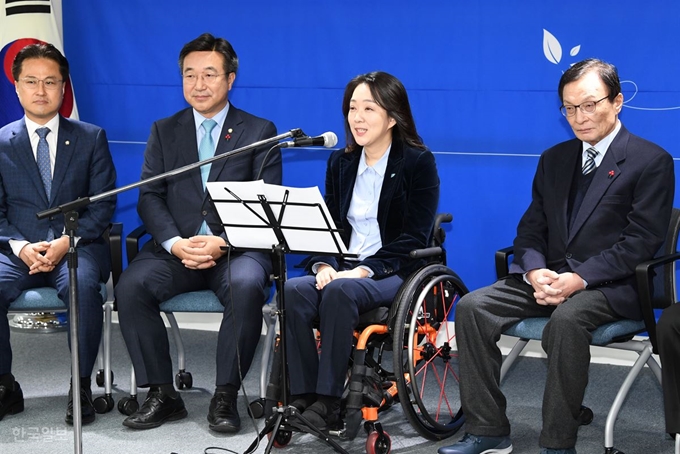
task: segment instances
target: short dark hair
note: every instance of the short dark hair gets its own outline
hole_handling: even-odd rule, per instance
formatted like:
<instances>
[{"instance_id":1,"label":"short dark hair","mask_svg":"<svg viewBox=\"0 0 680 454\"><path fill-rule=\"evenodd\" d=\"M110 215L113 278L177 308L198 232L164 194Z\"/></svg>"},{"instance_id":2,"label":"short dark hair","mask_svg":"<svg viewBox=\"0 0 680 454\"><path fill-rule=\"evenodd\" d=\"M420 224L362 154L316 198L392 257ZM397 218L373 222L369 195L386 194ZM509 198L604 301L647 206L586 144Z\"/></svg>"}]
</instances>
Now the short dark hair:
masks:
<instances>
[{"instance_id":1,"label":"short dark hair","mask_svg":"<svg viewBox=\"0 0 680 454\"><path fill-rule=\"evenodd\" d=\"M183 65L185 57L191 52L204 51L214 51L220 53L224 59L224 70L226 74L232 73L236 73L238 69L238 58L231 44L225 38L217 38L209 33L205 33L184 45L179 54L179 63L180 71L183 72Z\"/></svg>"},{"instance_id":2,"label":"short dark hair","mask_svg":"<svg viewBox=\"0 0 680 454\"><path fill-rule=\"evenodd\" d=\"M41 58L48 59L55 61L59 66L60 73L63 81L65 82L69 80L69 65L67 60L61 52L54 46L48 43L36 43L27 45L18 52L12 64L12 75L15 81L18 81L21 73L24 60L29 59L37 59Z\"/></svg>"},{"instance_id":3,"label":"short dark hair","mask_svg":"<svg viewBox=\"0 0 680 454\"><path fill-rule=\"evenodd\" d=\"M396 121L392 129L393 139L399 138L414 148L425 150L426 148L417 132L406 90L401 81L391 74L379 71L356 76L348 83L345 90L342 105L342 110L344 118L347 152L353 151L357 146L351 131L348 119L351 98L357 86L363 83L367 85L376 103L386 111L388 116Z\"/></svg>"},{"instance_id":4,"label":"short dark hair","mask_svg":"<svg viewBox=\"0 0 680 454\"><path fill-rule=\"evenodd\" d=\"M590 58L576 63L563 73L558 86L558 92L561 102L563 102L563 90L566 85L579 79L591 70L595 70L604 84L609 90L608 98L611 103L621 91L621 86L617 70L614 65L595 58Z\"/></svg>"}]
</instances>

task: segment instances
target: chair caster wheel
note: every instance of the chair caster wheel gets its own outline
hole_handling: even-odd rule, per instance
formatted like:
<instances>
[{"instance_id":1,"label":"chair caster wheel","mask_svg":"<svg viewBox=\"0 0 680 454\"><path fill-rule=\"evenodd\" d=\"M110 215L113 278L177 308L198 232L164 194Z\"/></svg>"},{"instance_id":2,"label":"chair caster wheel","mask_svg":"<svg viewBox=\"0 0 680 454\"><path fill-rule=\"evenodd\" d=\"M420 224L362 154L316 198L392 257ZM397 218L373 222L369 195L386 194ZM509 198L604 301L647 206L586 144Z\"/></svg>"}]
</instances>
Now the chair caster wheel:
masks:
<instances>
[{"instance_id":1,"label":"chair caster wheel","mask_svg":"<svg viewBox=\"0 0 680 454\"><path fill-rule=\"evenodd\" d=\"M119 400L117 406L120 413L127 416L131 415L139 410L139 404L137 400L136 396L130 396L128 397L124 397Z\"/></svg>"},{"instance_id":2,"label":"chair caster wheel","mask_svg":"<svg viewBox=\"0 0 680 454\"><path fill-rule=\"evenodd\" d=\"M250 402L248 410L251 416L256 419L259 419L263 417L265 412L265 398L260 398Z\"/></svg>"},{"instance_id":3,"label":"chair caster wheel","mask_svg":"<svg viewBox=\"0 0 680 454\"><path fill-rule=\"evenodd\" d=\"M578 418L580 425L588 425L593 421L594 415L591 409L585 406L581 406L580 412Z\"/></svg>"},{"instance_id":4,"label":"chair caster wheel","mask_svg":"<svg viewBox=\"0 0 680 454\"><path fill-rule=\"evenodd\" d=\"M106 413L110 411L114 408L114 400L111 395L107 395L103 396L100 396L94 399L93 403L94 409L96 413L101 414Z\"/></svg>"},{"instance_id":5,"label":"chair caster wheel","mask_svg":"<svg viewBox=\"0 0 680 454\"><path fill-rule=\"evenodd\" d=\"M96 383L98 387L104 387L105 383L104 376L104 370L100 368L97 372L96 377ZM113 371L110 371L110 376L111 382L113 385L114 381L114 376Z\"/></svg>"},{"instance_id":6,"label":"chair caster wheel","mask_svg":"<svg viewBox=\"0 0 680 454\"><path fill-rule=\"evenodd\" d=\"M176 387L180 390L184 389L184 388L188 389L192 388L193 384L193 379L191 373L181 370L175 375L175 381Z\"/></svg>"}]
</instances>

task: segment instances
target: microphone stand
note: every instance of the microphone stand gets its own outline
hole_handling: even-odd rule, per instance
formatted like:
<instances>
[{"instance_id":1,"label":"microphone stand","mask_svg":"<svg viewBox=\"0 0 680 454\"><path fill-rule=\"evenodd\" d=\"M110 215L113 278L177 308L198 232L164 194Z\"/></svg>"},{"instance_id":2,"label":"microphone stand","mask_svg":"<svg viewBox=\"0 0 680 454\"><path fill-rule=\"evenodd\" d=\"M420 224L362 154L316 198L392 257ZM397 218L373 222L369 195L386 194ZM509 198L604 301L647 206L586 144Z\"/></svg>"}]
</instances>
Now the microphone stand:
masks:
<instances>
[{"instance_id":1,"label":"microphone stand","mask_svg":"<svg viewBox=\"0 0 680 454\"><path fill-rule=\"evenodd\" d=\"M75 243L76 231L78 227L78 211L93 202L154 182L192 170L206 164L229 157L288 138L296 138L305 136L302 130L298 128L268 139L262 140L229 152L225 153L157 175L153 177L90 197L82 197L75 200L41 212L37 213L37 218L42 219L63 213L65 221L65 228L69 237L69 249L67 253L67 259L69 274L69 329L71 342L72 380L71 387L73 402L74 454L82 454L82 421L80 395L78 322L79 309L77 287L77 276L78 258Z\"/></svg>"}]
</instances>

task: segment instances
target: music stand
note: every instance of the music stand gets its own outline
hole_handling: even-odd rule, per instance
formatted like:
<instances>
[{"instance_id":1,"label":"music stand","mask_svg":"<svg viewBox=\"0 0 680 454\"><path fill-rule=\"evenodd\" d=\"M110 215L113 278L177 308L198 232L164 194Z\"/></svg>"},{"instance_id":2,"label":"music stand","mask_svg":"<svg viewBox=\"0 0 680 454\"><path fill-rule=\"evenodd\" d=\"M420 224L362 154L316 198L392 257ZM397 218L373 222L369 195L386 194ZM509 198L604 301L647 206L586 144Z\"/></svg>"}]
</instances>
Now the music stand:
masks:
<instances>
[{"instance_id":1,"label":"music stand","mask_svg":"<svg viewBox=\"0 0 680 454\"><path fill-rule=\"evenodd\" d=\"M344 449L304 418L296 408L288 405L288 384L285 333L286 327L284 288L286 276L285 253L321 254L345 257L352 256L348 253L318 188L294 188L267 184L262 181L242 182L210 182L206 187L220 217L230 246L237 249L267 251L273 254L273 277L276 283L279 324L281 332L280 349L283 372L281 377L282 403L266 421L264 427L245 453L252 453L261 439L272 432L265 453L269 453L281 428L287 431L294 430L313 434L340 453L347 454Z\"/></svg>"}]
</instances>

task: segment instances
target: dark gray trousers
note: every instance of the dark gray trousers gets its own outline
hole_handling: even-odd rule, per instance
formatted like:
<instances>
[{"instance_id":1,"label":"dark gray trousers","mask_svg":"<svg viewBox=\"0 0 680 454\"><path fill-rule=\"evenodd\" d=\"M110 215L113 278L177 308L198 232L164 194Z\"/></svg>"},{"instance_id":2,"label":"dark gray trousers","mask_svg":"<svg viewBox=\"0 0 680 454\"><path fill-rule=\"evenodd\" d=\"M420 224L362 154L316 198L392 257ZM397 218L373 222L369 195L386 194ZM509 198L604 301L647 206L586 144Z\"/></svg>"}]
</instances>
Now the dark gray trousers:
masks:
<instances>
[{"instance_id":1,"label":"dark gray trousers","mask_svg":"<svg viewBox=\"0 0 680 454\"><path fill-rule=\"evenodd\" d=\"M559 306L541 306L536 303L532 287L523 281L521 276L513 275L492 285L467 294L457 304L455 318L461 375L460 386L462 405L466 418L466 431L479 436L509 436L510 424L506 415L506 399L499 387L499 381L502 356L497 344L501 334L519 320L531 317L551 317L542 335L542 346L548 357L548 368L543 401L543 427L539 442L542 447L557 449L567 449L575 446L579 424L578 417L588 379L591 332L599 326L620 319L599 290L579 291ZM530 380L537 380L536 376L526 378Z\"/></svg>"}]
</instances>

